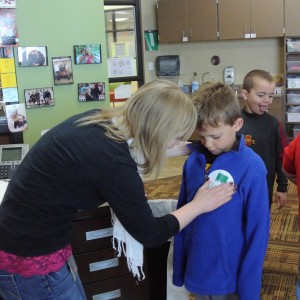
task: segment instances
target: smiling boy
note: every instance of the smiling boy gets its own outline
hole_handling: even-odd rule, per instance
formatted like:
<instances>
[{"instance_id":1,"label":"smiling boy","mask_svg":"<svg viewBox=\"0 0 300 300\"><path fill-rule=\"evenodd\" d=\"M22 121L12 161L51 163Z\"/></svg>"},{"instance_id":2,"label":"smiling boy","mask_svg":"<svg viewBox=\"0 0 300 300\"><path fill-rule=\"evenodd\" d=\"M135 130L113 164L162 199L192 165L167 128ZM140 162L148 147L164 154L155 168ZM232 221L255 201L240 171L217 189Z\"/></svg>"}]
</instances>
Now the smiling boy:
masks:
<instances>
[{"instance_id":1,"label":"smiling boy","mask_svg":"<svg viewBox=\"0 0 300 300\"><path fill-rule=\"evenodd\" d=\"M273 77L267 72L263 70L252 70L244 77L241 95L244 100L244 107L242 110L242 117L244 121L244 125L239 132L245 135L246 145L255 151L263 160L266 166L268 172L267 177L269 196L269 202L270 208L272 203L274 182L276 177L277 185L277 190L275 198L279 208L285 205L287 198L287 179L282 170L282 153L285 141L281 137L280 124L278 119L267 112L270 105L272 104L275 90L275 83Z\"/></svg>"}]
</instances>

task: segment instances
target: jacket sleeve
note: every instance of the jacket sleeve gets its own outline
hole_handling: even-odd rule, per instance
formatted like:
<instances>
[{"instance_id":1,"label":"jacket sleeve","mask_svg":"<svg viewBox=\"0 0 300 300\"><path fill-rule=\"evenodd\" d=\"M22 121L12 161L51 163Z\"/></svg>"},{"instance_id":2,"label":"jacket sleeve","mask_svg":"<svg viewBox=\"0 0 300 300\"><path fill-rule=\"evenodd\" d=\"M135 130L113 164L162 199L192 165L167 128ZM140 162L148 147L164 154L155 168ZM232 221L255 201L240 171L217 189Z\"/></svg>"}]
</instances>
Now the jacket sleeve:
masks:
<instances>
[{"instance_id":1,"label":"jacket sleeve","mask_svg":"<svg viewBox=\"0 0 300 300\"><path fill-rule=\"evenodd\" d=\"M184 278L186 263L185 258L186 260L186 257L184 249L184 245L185 229L183 229L174 236L174 241L173 264L173 284L176 286L182 286L184 283ZM177 209L183 206L187 203L187 199L186 178L186 162L183 168L182 181L182 182L180 191L179 196Z\"/></svg>"},{"instance_id":2,"label":"jacket sleeve","mask_svg":"<svg viewBox=\"0 0 300 300\"><path fill-rule=\"evenodd\" d=\"M296 143L300 141L300 136L294 140L290 142L289 146L285 148L284 153L283 160L283 164L282 166L283 168L287 173L296 175L297 173L295 161L295 152L296 154L295 147Z\"/></svg>"},{"instance_id":3,"label":"jacket sleeve","mask_svg":"<svg viewBox=\"0 0 300 300\"><path fill-rule=\"evenodd\" d=\"M238 280L238 291L239 299L248 300L260 300L260 292L262 280L263 265L269 237L270 221L270 216L268 196L268 189L266 181L264 180L265 176L261 171L254 176L248 177L249 180L248 189L245 193L246 202L245 217L246 222L245 227L245 233L246 245L245 254L241 262Z\"/></svg>"},{"instance_id":4,"label":"jacket sleeve","mask_svg":"<svg viewBox=\"0 0 300 300\"><path fill-rule=\"evenodd\" d=\"M275 169L276 167L277 180L276 178L277 186L277 191L280 192L287 192L287 188L288 182L287 178L282 169L282 161L284 148L288 145L286 134L284 130L280 121L278 119L278 132L276 140L276 164Z\"/></svg>"}]
</instances>

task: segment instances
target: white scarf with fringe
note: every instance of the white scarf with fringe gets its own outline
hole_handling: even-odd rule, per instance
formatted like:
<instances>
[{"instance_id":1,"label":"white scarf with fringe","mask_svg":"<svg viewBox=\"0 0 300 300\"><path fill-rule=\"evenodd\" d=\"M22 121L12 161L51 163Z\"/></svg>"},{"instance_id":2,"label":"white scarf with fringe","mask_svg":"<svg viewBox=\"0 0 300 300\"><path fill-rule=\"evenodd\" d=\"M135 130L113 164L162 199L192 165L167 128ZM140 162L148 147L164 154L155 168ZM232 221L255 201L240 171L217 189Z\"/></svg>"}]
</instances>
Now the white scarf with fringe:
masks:
<instances>
[{"instance_id":1,"label":"white scarf with fringe","mask_svg":"<svg viewBox=\"0 0 300 300\"><path fill-rule=\"evenodd\" d=\"M143 259L144 261L143 252L144 246L136 240L127 232L111 209L113 229L113 247L117 253L117 257L121 257L122 252L127 259L127 263L129 270L138 281L145 280L145 275L143 269ZM160 217L173 211L176 210L177 200L173 199L157 199L148 201L153 214L156 217Z\"/></svg>"}]
</instances>

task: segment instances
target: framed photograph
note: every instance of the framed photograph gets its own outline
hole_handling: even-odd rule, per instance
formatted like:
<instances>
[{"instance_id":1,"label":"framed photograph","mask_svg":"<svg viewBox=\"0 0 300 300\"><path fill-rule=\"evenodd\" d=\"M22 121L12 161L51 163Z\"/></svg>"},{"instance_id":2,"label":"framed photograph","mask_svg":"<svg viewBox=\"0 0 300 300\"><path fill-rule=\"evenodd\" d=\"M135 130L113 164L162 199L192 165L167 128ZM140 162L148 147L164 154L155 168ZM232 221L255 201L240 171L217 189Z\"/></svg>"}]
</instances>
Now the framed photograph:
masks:
<instances>
[{"instance_id":1,"label":"framed photograph","mask_svg":"<svg viewBox=\"0 0 300 300\"><path fill-rule=\"evenodd\" d=\"M0 0L0 8L16 8L16 0Z\"/></svg>"},{"instance_id":2,"label":"framed photograph","mask_svg":"<svg viewBox=\"0 0 300 300\"><path fill-rule=\"evenodd\" d=\"M89 101L101 101L105 100L105 83L103 82L94 82L92 83L78 83L78 101L82 102Z\"/></svg>"},{"instance_id":3,"label":"framed photograph","mask_svg":"<svg viewBox=\"0 0 300 300\"><path fill-rule=\"evenodd\" d=\"M47 49L46 45L41 47L18 47L18 62L20 67L34 67L47 66L48 64Z\"/></svg>"},{"instance_id":4,"label":"framed photograph","mask_svg":"<svg viewBox=\"0 0 300 300\"><path fill-rule=\"evenodd\" d=\"M54 96L52 87L45 87L47 88L43 88L25 89L24 91L25 101L26 109L47 107L54 106L55 104Z\"/></svg>"},{"instance_id":5,"label":"framed photograph","mask_svg":"<svg viewBox=\"0 0 300 300\"><path fill-rule=\"evenodd\" d=\"M98 64L102 62L101 53L101 45L99 44L88 44L86 45L74 45L74 63L77 64Z\"/></svg>"},{"instance_id":6,"label":"framed photograph","mask_svg":"<svg viewBox=\"0 0 300 300\"><path fill-rule=\"evenodd\" d=\"M52 60L53 69L54 83L56 85L73 84L73 76L72 63L71 56L66 56L62 57L53 57Z\"/></svg>"},{"instance_id":7,"label":"framed photograph","mask_svg":"<svg viewBox=\"0 0 300 300\"><path fill-rule=\"evenodd\" d=\"M10 45L17 46L19 41L16 20L16 9L14 8L1 8L0 11L0 47L4 47Z\"/></svg>"},{"instance_id":8,"label":"framed photograph","mask_svg":"<svg viewBox=\"0 0 300 300\"><path fill-rule=\"evenodd\" d=\"M8 47L1 47L0 50L0 58L14 58L14 53L13 48L15 47L11 46L6 46Z\"/></svg>"},{"instance_id":9,"label":"framed photograph","mask_svg":"<svg viewBox=\"0 0 300 300\"><path fill-rule=\"evenodd\" d=\"M13 133L24 131L28 129L27 119L25 107L25 104L15 104L11 105L5 105L5 112L9 131Z\"/></svg>"}]
</instances>

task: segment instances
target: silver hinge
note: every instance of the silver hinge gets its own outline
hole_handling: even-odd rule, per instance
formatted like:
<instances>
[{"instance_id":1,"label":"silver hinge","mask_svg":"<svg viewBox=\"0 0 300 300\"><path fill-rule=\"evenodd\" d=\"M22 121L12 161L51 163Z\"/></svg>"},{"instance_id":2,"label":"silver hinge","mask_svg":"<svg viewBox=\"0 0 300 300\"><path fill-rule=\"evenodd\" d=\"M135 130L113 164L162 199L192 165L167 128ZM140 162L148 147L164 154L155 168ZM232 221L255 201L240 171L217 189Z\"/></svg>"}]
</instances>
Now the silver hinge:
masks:
<instances>
[{"instance_id":1,"label":"silver hinge","mask_svg":"<svg viewBox=\"0 0 300 300\"><path fill-rule=\"evenodd\" d=\"M217 33L217 38L221 37L220 36L220 33L218 31Z\"/></svg>"},{"instance_id":2,"label":"silver hinge","mask_svg":"<svg viewBox=\"0 0 300 300\"><path fill-rule=\"evenodd\" d=\"M285 34L285 28L283 28L283 34Z\"/></svg>"}]
</instances>

